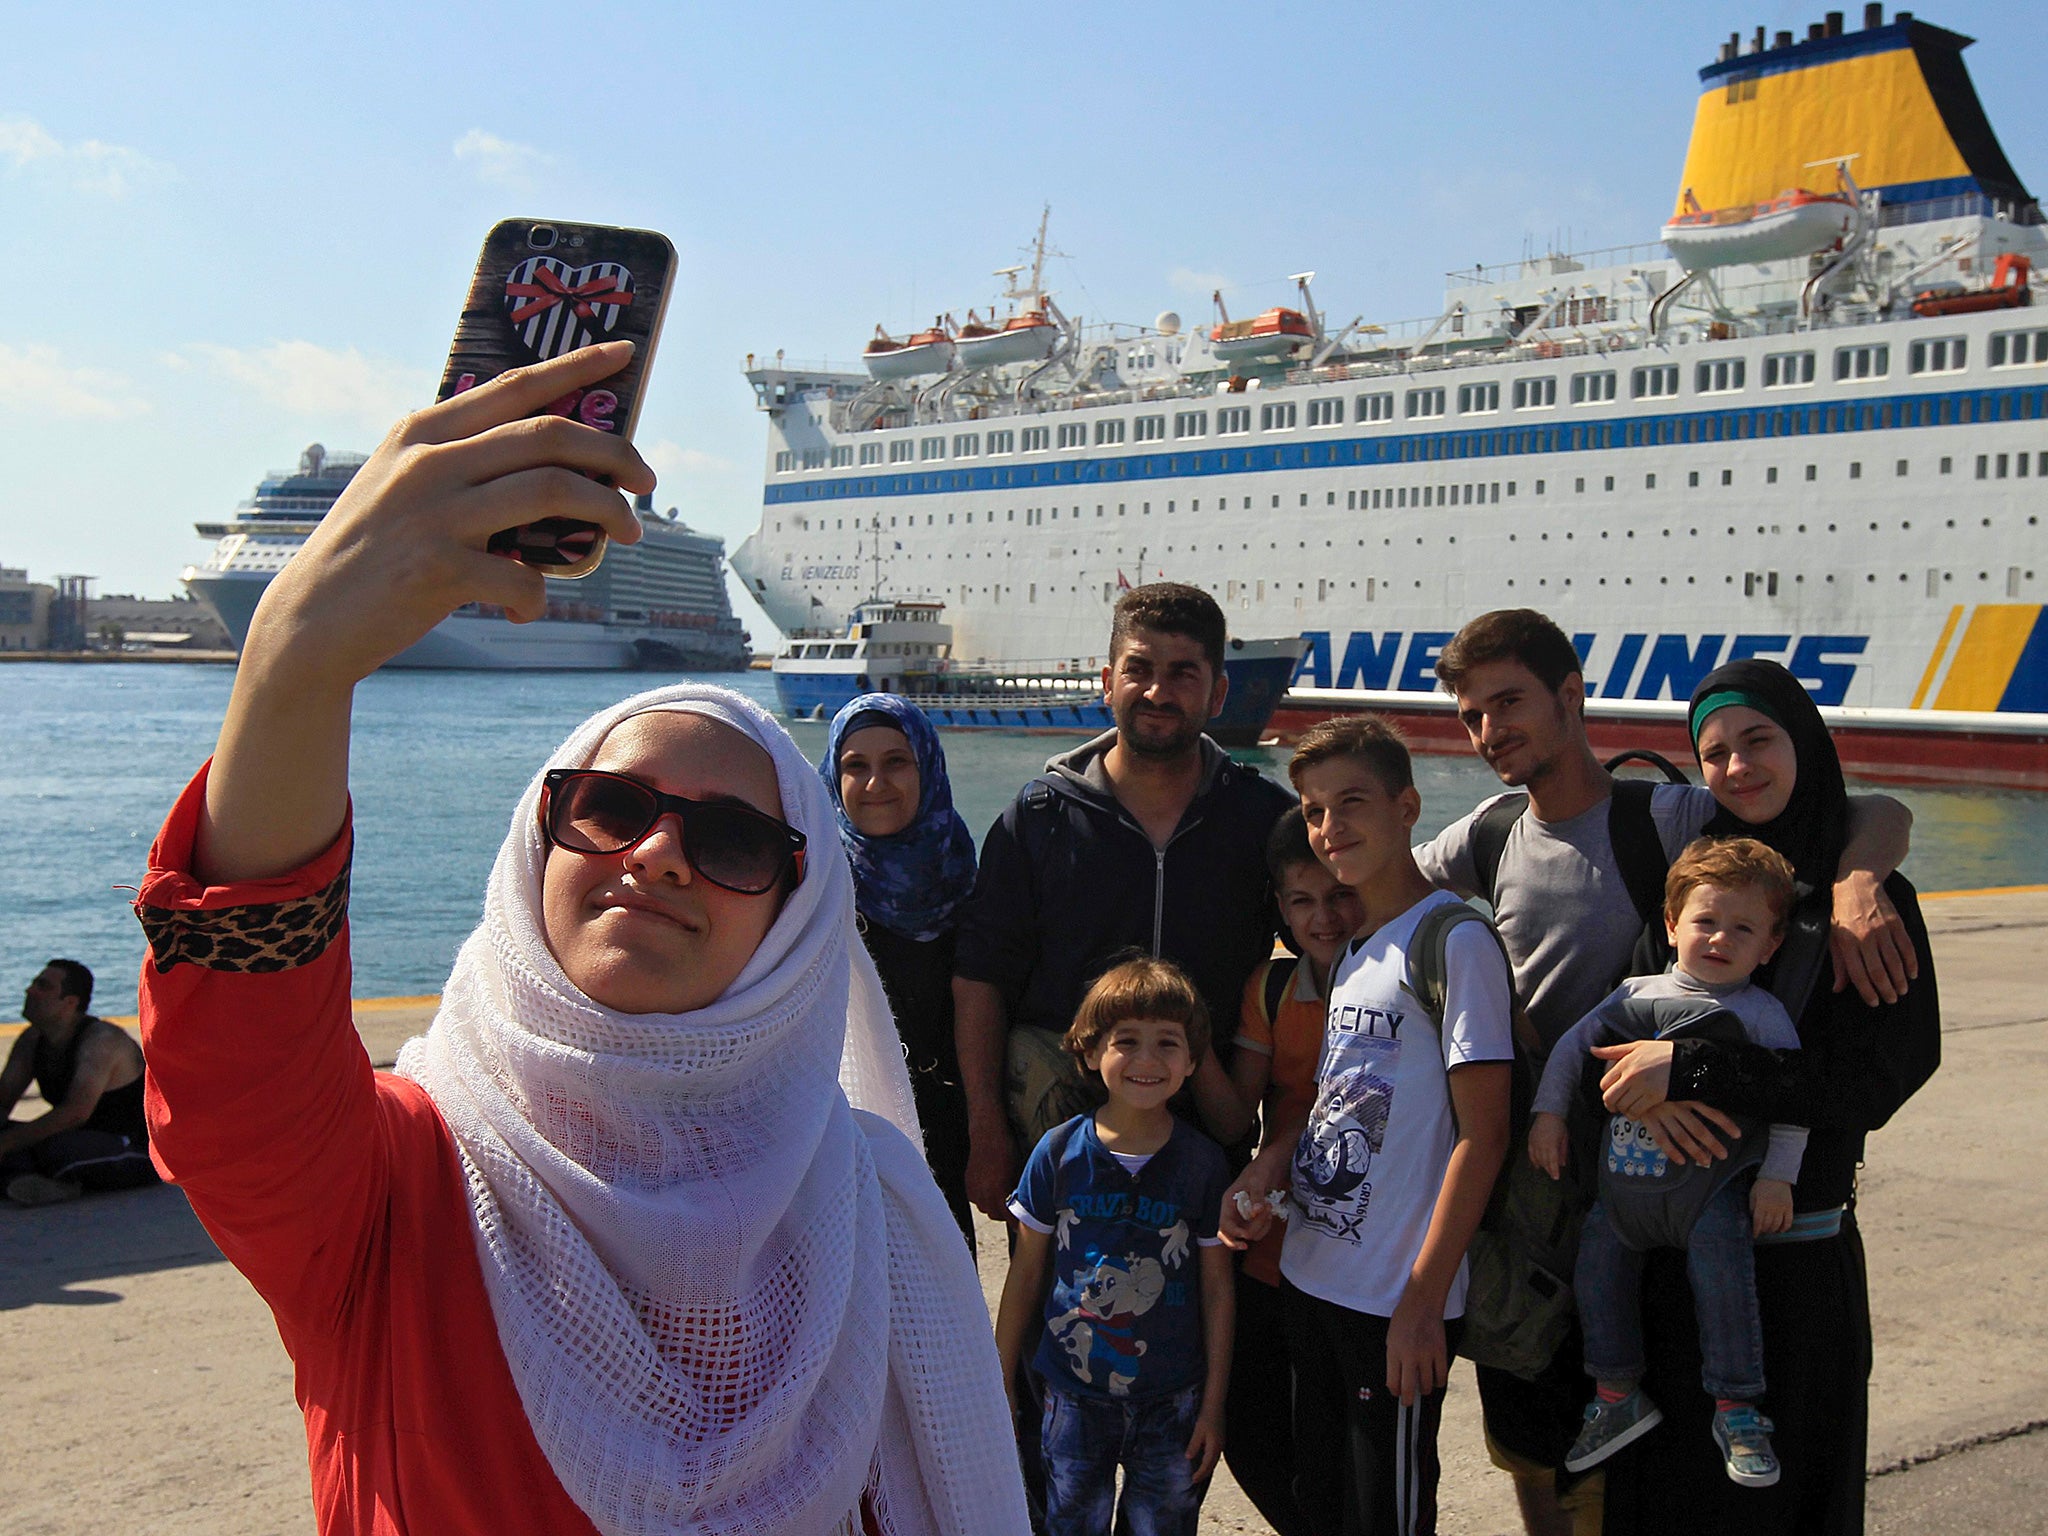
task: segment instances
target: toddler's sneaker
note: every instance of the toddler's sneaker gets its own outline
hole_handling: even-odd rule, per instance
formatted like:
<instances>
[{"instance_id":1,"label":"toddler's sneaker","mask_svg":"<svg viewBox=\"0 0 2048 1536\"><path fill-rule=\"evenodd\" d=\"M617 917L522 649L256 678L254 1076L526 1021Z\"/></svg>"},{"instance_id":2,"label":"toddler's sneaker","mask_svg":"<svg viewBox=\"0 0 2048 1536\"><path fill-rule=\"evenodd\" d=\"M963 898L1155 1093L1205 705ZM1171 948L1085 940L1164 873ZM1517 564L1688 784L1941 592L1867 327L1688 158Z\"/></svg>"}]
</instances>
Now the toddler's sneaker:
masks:
<instances>
[{"instance_id":1,"label":"toddler's sneaker","mask_svg":"<svg viewBox=\"0 0 2048 1536\"><path fill-rule=\"evenodd\" d=\"M1753 1407L1746 1404L1716 1411L1712 1427L1715 1440L1724 1457L1728 1476L1739 1485L1750 1487L1769 1487L1780 1481L1780 1466L1768 1439L1774 1425Z\"/></svg>"},{"instance_id":2,"label":"toddler's sneaker","mask_svg":"<svg viewBox=\"0 0 2048 1536\"><path fill-rule=\"evenodd\" d=\"M1661 1411L1638 1386L1617 1402L1607 1403L1596 1398L1585 1410L1585 1421L1566 1458L1565 1466L1568 1471L1580 1472L1598 1464L1659 1425L1663 1418Z\"/></svg>"}]
</instances>

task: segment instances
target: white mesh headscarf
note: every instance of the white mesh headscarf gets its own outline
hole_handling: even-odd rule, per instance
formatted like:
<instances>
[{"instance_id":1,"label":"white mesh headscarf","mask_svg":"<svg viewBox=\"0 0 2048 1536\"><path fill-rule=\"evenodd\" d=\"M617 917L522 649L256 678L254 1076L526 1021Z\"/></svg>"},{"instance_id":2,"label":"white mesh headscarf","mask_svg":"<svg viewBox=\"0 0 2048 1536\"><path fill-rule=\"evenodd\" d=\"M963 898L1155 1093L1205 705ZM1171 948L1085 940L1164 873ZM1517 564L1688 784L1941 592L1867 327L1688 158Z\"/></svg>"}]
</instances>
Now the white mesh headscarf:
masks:
<instances>
[{"instance_id":1,"label":"white mesh headscarf","mask_svg":"<svg viewBox=\"0 0 2048 1536\"><path fill-rule=\"evenodd\" d=\"M454 1134L467 1174L483 1273L507 1361L542 1450L574 1500L606 1534L858 1532L861 1494L900 1536L1026 1531L1021 1482L988 1319L968 1252L911 1139L918 1135L901 1049L879 981L855 932L852 884L823 784L783 729L753 702L721 688L685 685L646 692L584 722L549 765L586 766L617 723L650 710L699 713L739 729L773 756L786 818L810 839L806 875L738 979L710 1006L680 1016L619 1014L591 1002L563 974L542 936L538 774L520 801L490 878L483 922L461 949L431 1031L404 1047L397 1068L428 1091Z\"/></svg>"}]
</instances>

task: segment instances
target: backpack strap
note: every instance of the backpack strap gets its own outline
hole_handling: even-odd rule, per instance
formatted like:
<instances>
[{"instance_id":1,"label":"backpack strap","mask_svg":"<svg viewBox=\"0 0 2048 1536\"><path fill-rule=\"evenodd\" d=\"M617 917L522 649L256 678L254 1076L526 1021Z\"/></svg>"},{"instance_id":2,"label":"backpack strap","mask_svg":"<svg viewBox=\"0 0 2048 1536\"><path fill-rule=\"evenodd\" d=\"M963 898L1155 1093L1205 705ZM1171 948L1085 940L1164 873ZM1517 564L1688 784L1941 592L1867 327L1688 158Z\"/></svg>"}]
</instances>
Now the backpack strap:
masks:
<instances>
[{"instance_id":1,"label":"backpack strap","mask_svg":"<svg viewBox=\"0 0 2048 1536\"><path fill-rule=\"evenodd\" d=\"M1265 1021L1269 1028L1275 1027L1279 1009L1296 974L1300 963L1299 956L1274 956L1265 963L1262 982L1262 999Z\"/></svg>"},{"instance_id":2,"label":"backpack strap","mask_svg":"<svg viewBox=\"0 0 2048 1536\"><path fill-rule=\"evenodd\" d=\"M1451 933L1466 922L1480 923L1494 940L1512 977L1512 968L1494 925L1468 904L1439 903L1424 914L1407 946L1408 988L1440 1031L1447 1001L1447 948Z\"/></svg>"},{"instance_id":3,"label":"backpack strap","mask_svg":"<svg viewBox=\"0 0 2048 1536\"><path fill-rule=\"evenodd\" d=\"M1514 991L1514 969L1496 926L1481 913L1464 903L1435 905L1419 922L1407 948L1408 989L1417 999L1440 1034L1447 1002L1447 948L1451 932L1469 921L1481 924L1495 944L1509 975L1512 1035L1523 1052L1536 1053L1539 1046L1532 1026Z\"/></svg>"},{"instance_id":4,"label":"backpack strap","mask_svg":"<svg viewBox=\"0 0 2048 1536\"><path fill-rule=\"evenodd\" d=\"M1691 779L1684 771L1661 754L1651 749L1632 749L1620 753L1607 760L1602 766L1612 774L1625 764L1636 762L1652 766L1660 772L1666 782L1677 785L1691 785Z\"/></svg>"},{"instance_id":5,"label":"backpack strap","mask_svg":"<svg viewBox=\"0 0 2048 1536\"><path fill-rule=\"evenodd\" d=\"M1616 780L1613 785L1608 820L1610 840L1624 885L1640 919L1647 924L1656 920L1662 911L1665 880L1669 865L1652 811L1654 785L1644 780Z\"/></svg>"},{"instance_id":6,"label":"backpack strap","mask_svg":"<svg viewBox=\"0 0 2048 1536\"><path fill-rule=\"evenodd\" d=\"M1491 803L1477 815L1472 828L1472 852L1477 876L1478 894L1491 905L1496 905L1495 896L1499 868L1511 830L1528 808L1528 795L1506 796Z\"/></svg>"}]
</instances>

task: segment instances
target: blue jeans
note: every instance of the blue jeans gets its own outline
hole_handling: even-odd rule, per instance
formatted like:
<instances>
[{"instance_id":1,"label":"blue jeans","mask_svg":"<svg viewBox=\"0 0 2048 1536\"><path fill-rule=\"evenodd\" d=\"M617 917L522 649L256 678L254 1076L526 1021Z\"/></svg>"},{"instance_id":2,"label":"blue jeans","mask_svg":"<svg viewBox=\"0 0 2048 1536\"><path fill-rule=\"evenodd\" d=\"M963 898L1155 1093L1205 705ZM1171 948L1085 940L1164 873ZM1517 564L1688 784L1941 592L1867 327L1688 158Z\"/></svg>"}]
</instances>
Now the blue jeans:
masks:
<instances>
[{"instance_id":1,"label":"blue jeans","mask_svg":"<svg viewBox=\"0 0 2048 1536\"><path fill-rule=\"evenodd\" d=\"M1133 1536L1196 1536L1200 1502L1185 1453L1201 1408L1201 1388L1195 1385L1167 1395L1134 1400L1085 1397L1046 1383L1041 1445L1046 1482L1045 1536L1108 1536L1112 1529L1117 1469L1124 1472L1120 1527Z\"/></svg>"},{"instance_id":2,"label":"blue jeans","mask_svg":"<svg viewBox=\"0 0 2048 1536\"><path fill-rule=\"evenodd\" d=\"M1747 1179L1737 1179L1724 1188L1700 1211L1686 1248L1687 1275L1694 1299L1702 1358L1702 1385L1711 1396L1755 1403L1765 1389ZM1599 1381L1640 1382L1646 1368L1640 1292L1644 1255L1623 1245L1597 1201L1586 1214L1573 1283L1585 1340L1584 1370Z\"/></svg>"}]
</instances>

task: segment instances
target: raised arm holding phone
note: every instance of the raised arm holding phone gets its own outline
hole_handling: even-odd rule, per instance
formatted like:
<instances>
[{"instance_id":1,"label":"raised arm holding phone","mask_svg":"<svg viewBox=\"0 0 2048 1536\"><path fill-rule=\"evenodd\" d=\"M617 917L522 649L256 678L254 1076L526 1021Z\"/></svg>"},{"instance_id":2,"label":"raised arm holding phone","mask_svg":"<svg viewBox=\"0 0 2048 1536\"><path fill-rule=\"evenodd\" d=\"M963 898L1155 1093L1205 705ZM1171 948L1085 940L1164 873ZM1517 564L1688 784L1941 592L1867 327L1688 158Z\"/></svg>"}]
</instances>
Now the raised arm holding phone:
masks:
<instances>
[{"instance_id":1,"label":"raised arm holding phone","mask_svg":"<svg viewBox=\"0 0 2048 1536\"><path fill-rule=\"evenodd\" d=\"M169 815L137 905L151 944L141 995L155 1158L275 1313L306 1416L315 1510L321 1532L772 1532L1023 1530L1023 1505L990 1329L965 1247L915 1147L916 1122L885 999L854 933L852 887L823 785L783 730L751 701L720 688L676 684L597 713L557 749L523 794L430 1033L405 1047L396 1075L374 1074L351 1025L348 925L350 707L356 684L463 603L492 603L519 621L545 612L542 571L489 549L495 536L559 519L632 543L640 529L622 494L652 489L654 476L623 434L549 410L630 364L630 343L584 346L465 389L401 421L266 594L252 625L217 750ZM434 815L428 785L410 814Z\"/></svg>"}]
</instances>

